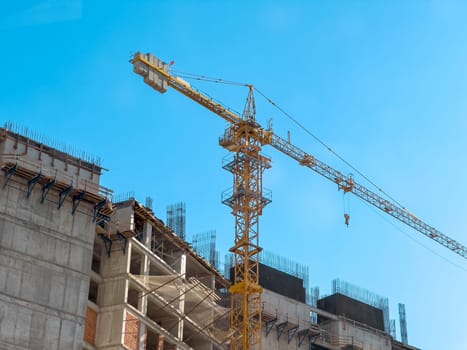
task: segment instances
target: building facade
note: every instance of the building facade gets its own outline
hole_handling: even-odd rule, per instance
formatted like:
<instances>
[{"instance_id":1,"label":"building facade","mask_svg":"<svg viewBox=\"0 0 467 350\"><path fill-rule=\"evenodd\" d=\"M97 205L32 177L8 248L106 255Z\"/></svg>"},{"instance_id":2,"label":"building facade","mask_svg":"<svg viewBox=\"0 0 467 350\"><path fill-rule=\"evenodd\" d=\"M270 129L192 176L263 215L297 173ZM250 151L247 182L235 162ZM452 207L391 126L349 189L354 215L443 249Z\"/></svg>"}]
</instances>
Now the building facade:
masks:
<instances>
[{"instance_id":1,"label":"building facade","mask_svg":"<svg viewBox=\"0 0 467 350\"><path fill-rule=\"evenodd\" d=\"M103 168L94 159L84 159L48 146L6 127L0 129L0 165L3 172L0 191L0 350L70 350L111 350L124 349L137 350L189 349L206 350L229 349L229 280L168 227L148 208L132 197L111 204L111 191L99 185ZM381 325L378 311L337 296L316 308L306 304L304 281L264 265L261 270L261 283L264 287L262 321L262 348L270 350L308 349L411 350L415 348L397 341ZM374 317L367 318L348 310L372 310Z\"/></svg>"}]
</instances>

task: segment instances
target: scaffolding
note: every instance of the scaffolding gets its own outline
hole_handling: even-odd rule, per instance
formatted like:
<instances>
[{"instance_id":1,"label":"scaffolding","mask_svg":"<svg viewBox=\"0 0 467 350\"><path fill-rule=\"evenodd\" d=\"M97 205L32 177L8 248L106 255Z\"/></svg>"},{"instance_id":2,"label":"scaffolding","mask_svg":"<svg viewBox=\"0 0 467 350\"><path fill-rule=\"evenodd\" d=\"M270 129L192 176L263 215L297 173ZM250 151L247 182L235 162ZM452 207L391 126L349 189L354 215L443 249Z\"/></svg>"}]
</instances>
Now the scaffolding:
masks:
<instances>
[{"instance_id":1,"label":"scaffolding","mask_svg":"<svg viewBox=\"0 0 467 350\"><path fill-rule=\"evenodd\" d=\"M344 281L335 278L332 282L332 294L338 293L362 302L379 309L383 311L383 316L384 326L385 332L390 333L389 307L389 303L388 298L380 296L374 293L360 287Z\"/></svg>"},{"instance_id":2,"label":"scaffolding","mask_svg":"<svg viewBox=\"0 0 467 350\"><path fill-rule=\"evenodd\" d=\"M174 232L181 238L185 241L186 233L186 207L184 202L179 202L174 204L167 206L167 226L171 228L173 232Z\"/></svg>"}]
</instances>

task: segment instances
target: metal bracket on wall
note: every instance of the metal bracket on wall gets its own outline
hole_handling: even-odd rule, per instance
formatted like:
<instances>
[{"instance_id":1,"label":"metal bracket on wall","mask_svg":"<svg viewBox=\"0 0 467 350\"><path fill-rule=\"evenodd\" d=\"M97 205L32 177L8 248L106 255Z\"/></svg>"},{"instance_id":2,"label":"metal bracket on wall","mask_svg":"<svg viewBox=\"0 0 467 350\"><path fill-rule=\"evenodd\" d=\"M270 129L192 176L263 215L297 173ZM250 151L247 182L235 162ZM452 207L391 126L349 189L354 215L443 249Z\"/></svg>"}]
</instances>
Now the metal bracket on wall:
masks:
<instances>
[{"instance_id":1,"label":"metal bracket on wall","mask_svg":"<svg viewBox=\"0 0 467 350\"><path fill-rule=\"evenodd\" d=\"M110 220L110 216L100 213L97 214L96 225L102 226L101 227L105 228L105 223L109 222Z\"/></svg>"},{"instance_id":2,"label":"metal bracket on wall","mask_svg":"<svg viewBox=\"0 0 467 350\"><path fill-rule=\"evenodd\" d=\"M82 200L85 199L86 195L86 191L84 190L77 194L78 195L73 196L72 214L73 215L74 215L76 211L77 208Z\"/></svg>"},{"instance_id":3,"label":"metal bracket on wall","mask_svg":"<svg viewBox=\"0 0 467 350\"><path fill-rule=\"evenodd\" d=\"M73 186L71 184L70 186L62 190L59 194L58 209L60 209L69 193L73 190Z\"/></svg>"},{"instance_id":4,"label":"metal bracket on wall","mask_svg":"<svg viewBox=\"0 0 467 350\"><path fill-rule=\"evenodd\" d=\"M121 232L117 230L116 234L119 240L122 245L122 251L124 255L126 254L126 250L128 238L121 233Z\"/></svg>"},{"instance_id":5,"label":"metal bracket on wall","mask_svg":"<svg viewBox=\"0 0 467 350\"><path fill-rule=\"evenodd\" d=\"M107 255L110 259L112 244L113 244L112 240L108 238L108 237L103 234L99 234L104 243L105 248L107 253Z\"/></svg>"},{"instance_id":6,"label":"metal bracket on wall","mask_svg":"<svg viewBox=\"0 0 467 350\"><path fill-rule=\"evenodd\" d=\"M303 343L303 341L307 338L305 337L309 334L310 330L309 328L305 328L307 329L300 330L297 335L298 335L298 346L300 347Z\"/></svg>"},{"instance_id":7,"label":"metal bracket on wall","mask_svg":"<svg viewBox=\"0 0 467 350\"><path fill-rule=\"evenodd\" d=\"M52 179L50 179L47 183L43 185L42 190L41 200L41 204L43 204L51 188L55 185L56 181L56 179L54 178Z\"/></svg>"},{"instance_id":8,"label":"metal bracket on wall","mask_svg":"<svg viewBox=\"0 0 467 350\"><path fill-rule=\"evenodd\" d=\"M99 215L101 210L107 203L107 199L105 197L104 199L94 205L93 218L93 222L97 222L96 221L98 217L99 216L103 216L101 215L103 214Z\"/></svg>"},{"instance_id":9,"label":"metal bracket on wall","mask_svg":"<svg viewBox=\"0 0 467 350\"><path fill-rule=\"evenodd\" d=\"M279 340L281 335L282 335L284 330L287 326L288 325L288 321L286 321L281 323L276 326L277 332L277 339Z\"/></svg>"},{"instance_id":10,"label":"metal bracket on wall","mask_svg":"<svg viewBox=\"0 0 467 350\"><path fill-rule=\"evenodd\" d=\"M37 184L42 178L42 174L40 173L28 181L28 189L26 194L26 198L29 198L30 195L36 183Z\"/></svg>"},{"instance_id":11,"label":"metal bracket on wall","mask_svg":"<svg viewBox=\"0 0 467 350\"><path fill-rule=\"evenodd\" d=\"M266 337L267 337L273 328L274 324L276 323L278 319L277 315L277 311L276 309L276 313L275 317L272 318L264 321L265 323L265 333ZM264 317L264 312L263 315Z\"/></svg>"},{"instance_id":12,"label":"metal bracket on wall","mask_svg":"<svg viewBox=\"0 0 467 350\"><path fill-rule=\"evenodd\" d=\"M140 242L142 243L143 241L143 231L137 231L135 238Z\"/></svg>"},{"instance_id":13,"label":"metal bracket on wall","mask_svg":"<svg viewBox=\"0 0 467 350\"><path fill-rule=\"evenodd\" d=\"M309 349L312 350L319 350L322 348L317 345L315 345L315 341L318 339L319 335L315 334L309 334L308 337L309 342L310 346Z\"/></svg>"},{"instance_id":14,"label":"metal bracket on wall","mask_svg":"<svg viewBox=\"0 0 467 350\"><path fill-rule=\"evenodd\" d=\"M288 330L288 343L289 345L293 337L297 331L298 329L298 325L293 327Z\"/></svg>"},{"instance_id":15,"label":"metal bracket on wall","mask_svg":"<svg viewBox=\"0 0 467 350\"><path fill-rule=\"evenodd\" d=\"M309 350L326 350L326 348L320 346L312 343L310 343L309 346ZM353 350L353 347L352 348Z\"/></svg>"},{"instance_id":16,"label":"metal bracket on wall","mask_svg":"<svg viewBox=\"0 0 467 350\"><path fill-rule=\"evenodd\" d=\"M12 175L16 172L17 168L17 164L16 164L10 168L9 169L5 171L5 175L3 188L5 188L7 185Z\"/></svg>"}]
</instances>

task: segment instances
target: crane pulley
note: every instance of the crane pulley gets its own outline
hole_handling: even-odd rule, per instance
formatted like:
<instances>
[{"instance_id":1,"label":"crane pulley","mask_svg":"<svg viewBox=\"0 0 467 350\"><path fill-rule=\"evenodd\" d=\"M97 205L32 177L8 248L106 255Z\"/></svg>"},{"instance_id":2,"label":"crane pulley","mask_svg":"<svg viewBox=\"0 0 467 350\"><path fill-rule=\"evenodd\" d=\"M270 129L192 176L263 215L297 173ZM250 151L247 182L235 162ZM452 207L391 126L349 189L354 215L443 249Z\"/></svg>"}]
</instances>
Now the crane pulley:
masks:
<instances>
[{"instance_id":1,"label":"crane pulley","mask_svg":"<svg viewBox=\"0 0 467 350\"><path fill-rule=\"evenodd\" d=\"M333 182L345 193L351 193L373 206L388 214L419 232L463 257L467 259L467 248L421 220L403 207L382 197L355 181L351 175L346 176L290 142L290 137L286 140L275 134L271 128L264 129L256 120L253 94L254 88L249 85L249 94L243 115L241 116L192 87L189 83L169 72L168 65L151 54L137 52L131 61L134 68L134 72L144 77L144 82L163 94L169 86L208 109L228 122L229 126L219 144L234 153L233 160L223 167L234 174L234 188L222 201L231 207L236 220L235 231L235 242L231 250L235 254L234 282L230 290L232 302L231 319L231 327L233 331L230 344L232 349L241 349L246 350L256 345L261 349L261 297L262 289L258 282L258 255L261 250L259 243L258 221L263 209L271 200L263 194L262 179L262 172L270 166L270 159L261 154L262 146L269 145L306 167ZM346 212L345 220L348 226L350 216Z\"/></svg>"}]
</instances>

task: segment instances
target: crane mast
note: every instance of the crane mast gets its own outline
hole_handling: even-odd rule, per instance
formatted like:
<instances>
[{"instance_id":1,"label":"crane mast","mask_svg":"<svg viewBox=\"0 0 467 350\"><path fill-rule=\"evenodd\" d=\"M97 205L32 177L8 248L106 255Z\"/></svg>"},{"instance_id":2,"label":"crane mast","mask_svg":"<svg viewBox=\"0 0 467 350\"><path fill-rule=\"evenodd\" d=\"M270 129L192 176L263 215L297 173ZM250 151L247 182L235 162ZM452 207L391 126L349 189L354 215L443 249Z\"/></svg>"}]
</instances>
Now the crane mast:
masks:
<instances>
[{"instance_id":1,"label":"crane mast","mask_svg":"<svg viewBox=\"0 0 467 350\"><path fill-rule=\"evenodd\" d=\"M151 54L137 52L131 61L135 73L143 76L146 83L161 93L166 93L168 85L213 112L228 122L229 126L219 141L220 145L234 154L224 163L223 168L233 173L233 188L223 193L222 202L230 207L235 218L235 242L230 251L234 253L234 281L230 289L231 299L231 311L230 318L232 333L229 344L232 350L248 350L254 348L261 349L261 328L262 288L259 284L259 254L261 250L259 243L259 218L264 207L271 201L262 185L262 173L271 166L271 159L261 154L262 146L269 145L329 180L337 184L339 190L352 193L366 202L388 214L463 257L467 259L467 248L424 222L404 208L380 196L354 181L353 177L345 175L275 134L269 129L264 129L256 121L253 91L253 86L249 86L249 94L244 112L241 116L192 87L189 83L169 72L168 65Z\"/></svg>"}]
</instances>

